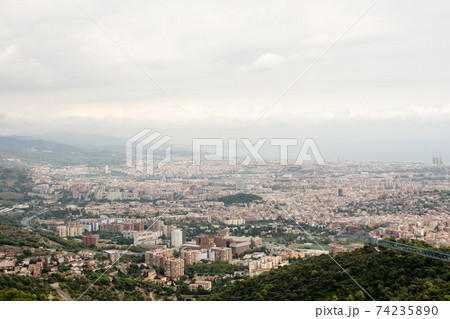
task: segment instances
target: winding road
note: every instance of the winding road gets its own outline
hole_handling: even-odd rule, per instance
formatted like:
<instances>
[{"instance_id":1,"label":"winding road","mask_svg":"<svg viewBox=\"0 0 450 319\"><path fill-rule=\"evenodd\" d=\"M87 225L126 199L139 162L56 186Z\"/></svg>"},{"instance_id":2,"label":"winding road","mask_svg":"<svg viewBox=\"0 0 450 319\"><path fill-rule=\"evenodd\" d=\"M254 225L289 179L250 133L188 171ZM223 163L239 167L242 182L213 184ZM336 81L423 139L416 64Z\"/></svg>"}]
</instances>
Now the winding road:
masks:
<instances>
[{"instance_id":1,"label":"winding road","mask_svg":"<svg viewBox=\"0 0 450 319\"><path fill-rule=\"evenodd\" d=\"M32 231L34 230L34 228L31 223L33 219L40 215L45 213L48 212L49 209L47 208L39 212L37 212L30 216L26 217L21 220L21 224L29 230Z\"/></svg>"}]
</instances>

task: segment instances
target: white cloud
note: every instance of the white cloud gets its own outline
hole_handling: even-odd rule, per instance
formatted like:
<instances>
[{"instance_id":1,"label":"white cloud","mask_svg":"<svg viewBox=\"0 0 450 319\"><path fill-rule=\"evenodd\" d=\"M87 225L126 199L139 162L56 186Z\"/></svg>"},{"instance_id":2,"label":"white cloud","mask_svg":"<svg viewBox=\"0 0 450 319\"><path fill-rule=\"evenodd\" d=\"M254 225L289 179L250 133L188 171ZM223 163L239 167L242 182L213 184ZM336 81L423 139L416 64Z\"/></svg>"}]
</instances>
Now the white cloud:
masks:
<instances>
[{"instance_id":1,"label":"white cloud","mask_svg":"<svg viewBox=\"0 0 450 319\"><path fill-rule=\"evenodd\" d=\"M3 89L10 87L22 86L23 87L47 87L56 83L57 77L53 70L40 63L33 58L24 56L17 46L12 44L5 47L0 53L0 83L3 83Z\"/></svg>"},{"instance_id":2,"label":"white cloud","mask_svg":"<svg viewBox=\"0 0 450 319\"><path fill-rule=\"evenodd\" d=\"M258 71L265 71L275 67L281 64L285 59L284 57L276 54L270 53L266 54L264 54L260 56L253 62L248 66L244 65L241 69L243 70Z\"/></svg>"}]
</instances>

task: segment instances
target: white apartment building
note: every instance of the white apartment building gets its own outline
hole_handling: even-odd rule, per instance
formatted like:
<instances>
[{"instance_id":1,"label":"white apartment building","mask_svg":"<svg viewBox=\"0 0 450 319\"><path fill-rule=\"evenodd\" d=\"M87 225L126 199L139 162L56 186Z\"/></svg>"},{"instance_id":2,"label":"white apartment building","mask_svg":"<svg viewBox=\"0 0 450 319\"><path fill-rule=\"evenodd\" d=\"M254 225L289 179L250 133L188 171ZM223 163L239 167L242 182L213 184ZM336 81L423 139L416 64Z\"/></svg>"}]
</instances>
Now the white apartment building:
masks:
<instances>
[{"instance_id":1,"label":"white apartment building","mask_svg":"<svg viewBox=\"0 0 450 319\"><path fill-rule=\"evenodd\" d=\"M175 229L171 231L171 246L175 247L176 248L180 248L185 242L185 234L182 229Z\"/></svg>"}]
</instances>

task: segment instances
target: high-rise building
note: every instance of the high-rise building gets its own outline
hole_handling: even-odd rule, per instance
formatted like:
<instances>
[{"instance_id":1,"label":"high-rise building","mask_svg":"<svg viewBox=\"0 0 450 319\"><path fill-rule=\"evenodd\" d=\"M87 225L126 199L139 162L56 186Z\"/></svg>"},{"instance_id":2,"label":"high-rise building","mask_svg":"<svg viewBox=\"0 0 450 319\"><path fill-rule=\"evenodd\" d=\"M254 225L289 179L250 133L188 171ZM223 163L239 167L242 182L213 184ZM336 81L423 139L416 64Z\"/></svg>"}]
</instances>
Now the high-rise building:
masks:
<instances>
[{"instance_id":1,"label":"high-rise building","mask_svg":"<svg viewBox=\"0 0 450 319\"><path fill-rule=\"evenodd\" d=\"M97 249L99 246L99 235L85 235L87 236L83 236L83 245L88 246L94 245Z\"/></svg>"},{"instance_id":2,"label":"high-rise building","mask_svg":"<svg viewBox=\"0 0 450 319\"><path fill-rule=\"evenodd\" d=\"M175 279L179 279L182 276L184 276L184 260L179 258L168 258L165 262L165 266L164 268L165 272L165 276Z\"/></svg>"},{"instance_id":3,"label":"high-rise building","mask_svg":"<svg viewBox=\"0 0 450 319\"><path fill-rule=\"evenodd\" d=\"M83 234L83 229L79 223L70 222L66 225L68 226L63 225L57 227L58 236L61 237L73 237L82 236Z\"/></svg>"},{"instance_id":4,"label":"high-rise building","mask_svg":"<svg viewBox=\"0 0 450 319\"><path fill-rule=\"evenodd\" d=\"M156 231L162 231L162 227L164 226L164 221L158 220L154 221L151 221L150 225L149 226L151 230Z\"/></svg>"},{"instance_id":5,"label":"high-rise building","mask_svg":"<svg viewBox=\"0 0 450 319\"><path fill-rule=\"evenodd\" d=\"M163 225L161 228L161 230L164 236L169 237L171 234L172 230L176 229L176 227L172 225Z\"/></svg>"},{"instance_id":6,"label":"high-rise building","mask_svg":"<svg viewBox=\"0 0 450 319\"><path fill-rule=\"evenodd\" d=\"M183 249L181 252L181 257L184 261L185 265L190 265L198 263L200 260L200 255L201 255L199 250Z\"/></svg>"},{"instance_id":7,"label":"high-rise building","mask_svg":"<svg viewBox=\"0 0 450 319\"><path fill-rule=\"evenodd\" d=\"M215 252L215 261L217 261L231 263L232 259L232 248L224 247L215 247L210 249Z\"/></svg>"},{"instance_id":8,"label":"high-rise building","mask_svg":"<svg viewBox=\"0 0 450 319\"><path fill-rule=\"evenodd\" d=\"M60 237L67 237L67 227L62 225L63 226L58 226L57 229L59 238Z\"/></svg>"},{"instance_id":9,"label":"high-rise building","mask_svg":"<svg viewBox=\"0 0 450 319\"><path fill-rule=\"evenodd\" d=\"M163 248L157 250L146 252L145 259L147 266L155 268L163 268L166 276L172 278L177 279L184 275L184 260L179 258L174 258L172 249Z\"/></svg>"},{"instance_id":10,"label":"high-rise building","mask_svg":"<svg viewBox=\"0 0 450 319\"><path fill-rule=\"evenodd\" d=\"M148 267L160 268L164 268L165 262L166 259L174 257L173 256L173 251L170 249L164 248L146 252L145 257L145 261Z\"/></svg>"},{"instance_id":11,"label":"high-rise building","mask_svg":"<svg viewBox=\"0 0 450 319\"><path fill-rule=\"evenodd\" d=\"M82 227L84 231L91 232L100 230L99 229L99 223L97 219L84 219L80 220L81 227Z\"/></svg>"},{"instance_id":12,"label":"high-rise building","mask_svg":"<svg viewBox=\"0 0 450 319\"><path fill-rule=\"evenodd\" d=\"M171 233L171 246L175 247L176 248L180 248L185 242L185 234L182 229L173 229Z\"/></svg>"}]
</instances>

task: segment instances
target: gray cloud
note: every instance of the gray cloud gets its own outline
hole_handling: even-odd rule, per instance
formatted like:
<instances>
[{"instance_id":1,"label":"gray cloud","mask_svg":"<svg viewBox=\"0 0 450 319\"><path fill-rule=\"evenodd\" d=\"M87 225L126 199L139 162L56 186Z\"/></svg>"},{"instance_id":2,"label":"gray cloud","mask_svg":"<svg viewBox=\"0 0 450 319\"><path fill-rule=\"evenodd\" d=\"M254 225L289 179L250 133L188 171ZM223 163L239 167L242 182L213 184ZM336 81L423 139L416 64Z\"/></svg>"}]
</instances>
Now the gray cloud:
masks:
<instances>
[{"instance_id":1,"label":"gray cloud","mask_svg":"<svg viewBox=\"0 0 450 319\"><path fill-rule=\"evenodd\" d=\"M158 128L181 136L227 134L242 135L297 134L299 127L324 138L332 137L336 128L351 142L355 129L361 130L357 135L374 138L370 130L384 132L378 128L403 127L401 134L409 135L411 142L423 136L450 133L445 127L450 119L450 62L449 58L450 43L446 41L450 23L446 15L450 7L446 1L435 1L431 7L427 1L379 1L252 129L248 127L305 69L353 21L368 7L370 1L352 1L341 3L334 1L206 1L198 2L174 1L88 1L80 2L129 53L151 73L201 126L198 130L191 121L82 11L69 1L39 1L3 1L0 14L0 118L3 122L0 134L33 133L68 130L127 136L144 127ZM420 134L415 128L421 126Z\"/></svg>"}]
</instances>

